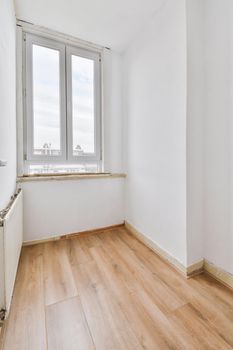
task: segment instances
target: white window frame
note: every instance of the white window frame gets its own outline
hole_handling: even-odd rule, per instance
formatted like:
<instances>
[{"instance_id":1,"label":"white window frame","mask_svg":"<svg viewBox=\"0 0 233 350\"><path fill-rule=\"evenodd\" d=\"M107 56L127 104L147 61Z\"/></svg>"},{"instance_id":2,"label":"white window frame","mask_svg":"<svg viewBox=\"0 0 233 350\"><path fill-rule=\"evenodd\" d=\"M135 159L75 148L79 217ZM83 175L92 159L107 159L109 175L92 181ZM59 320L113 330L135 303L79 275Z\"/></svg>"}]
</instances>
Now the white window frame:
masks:
<instances>
[{"instance_id":1,"label":"white window frame","mask_svg":"<svg viewBox=\"0 0 233 350\"><path fill-rule=\"evenodd\" d=\"M26 83L25 106L24 135L27 137L24 137L24 153L28 162L40 162L42 161L46 163L53 162L66 161L66 122L65 118L66 112L66 101L65 80L66 82L65 73L65 45L56 41L44 38L30 34L27 34L23 37L26 39L25 44L25 79ZM57 156L35 155L33 152L33 129L34 131L33 122L33 73L32 50L34 44L40 46L45 47L59 51L59 64L60 74L59 78L60 84L60 137L61 155Z\"/></svg>"},{"instance_id":2,"label":"white window frame","mask_svg":"<svg viewBox=\"0 0 233 350\"><path fill-rule=\"evenodd\" d=\"M63 165L75 164L79 165L91 163L96 163L99 167L102 162L102 120L101 115L102 105L101 107L102 97L101 52L94 50L84 48L59 40L49 38L43 35L25 32L24 31L22 36L23 42L23 74L22 78L24 94L23 95L23 142L24 164L24 173L28 173L28 166L35 164L39 165L54 164L65 164ZM61 131L61 156L55 156L37 155L33 154L33 109L32 54L32 45L34 44L58 50L60 54L60 111L61 119L60 123ZM74 157L72 144L73 140L72 131L72 92L71 59L72 55L88 58L94 60L94 106L95 126L94 133L95 153L90 154L86 153Z\"/></svg>"},{"instance_id":3,"label":"white window frame","mask_svg":"<svg viewBox=\"0 0 233 350\"><path fill-rule=\"evenodd\" d=\"M100 128L101 122L100 115L101 105L101 99L100 68L100 56L98 53L85 50L72 46L66 46L66 61L67 83L67 137L68 157L69 161L77 161L82 160L82 162L91 161L95 161L100 160L100 138L101 132ZM73 135L72 120L73 122L72 107L72 55L73 55L93 60L94 62L94 126L94 138L95 152L91 154L85 153L79 156L73 156Z\"/></svg>"}]
</instances>

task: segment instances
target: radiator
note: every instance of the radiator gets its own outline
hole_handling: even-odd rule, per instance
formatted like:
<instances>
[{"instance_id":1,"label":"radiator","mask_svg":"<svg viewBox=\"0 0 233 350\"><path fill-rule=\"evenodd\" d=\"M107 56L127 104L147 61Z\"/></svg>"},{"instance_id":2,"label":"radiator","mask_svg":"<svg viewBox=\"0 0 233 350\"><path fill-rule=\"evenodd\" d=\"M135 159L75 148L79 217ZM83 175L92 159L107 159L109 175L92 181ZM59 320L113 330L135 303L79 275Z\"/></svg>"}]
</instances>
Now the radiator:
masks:
<instances>
[{"instance_id":1,"label":"radiator","mask_svg":"<svg viewBox=\"0 0 233 350\"><path fill-rule=\"evenodd\" d=\"M9 206L5 210L0 212L0 281L0 316L1 320L7 317L10 307L14 286L17 270L21 249L22 245L23 235L23 210L22 191L20 190L13 196Z\"/></svg>"}]
</instances>

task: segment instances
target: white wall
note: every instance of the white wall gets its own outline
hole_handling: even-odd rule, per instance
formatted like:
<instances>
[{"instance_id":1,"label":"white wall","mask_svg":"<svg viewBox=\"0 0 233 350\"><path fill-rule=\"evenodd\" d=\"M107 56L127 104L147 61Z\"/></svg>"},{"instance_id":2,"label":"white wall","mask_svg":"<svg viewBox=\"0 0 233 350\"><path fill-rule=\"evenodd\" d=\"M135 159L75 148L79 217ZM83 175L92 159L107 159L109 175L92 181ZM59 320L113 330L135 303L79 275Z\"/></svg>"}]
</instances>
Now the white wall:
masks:
<instances>
[{"instance_id":1,"label":"white wall","mask_svg":"<svg viewBox=\"0 0 233 350\"><path fill-rule=\"evenodd\" d=\"M186 265L186 23L185 0L168 0L152 17L143 30L135 39L125 54L124 81L124 111L126 120L125 145L127 155L125 160L127 176L126 185L126 220L141 232L149 237L162 248Z\"/></svg>"},{"instance_id":2,"label":"white wall","mask_svg":"<svg viewBox=\"0 0 233 350\"><path fill-rule=\"evenodd\" d=\"M24 193L24 241L29 241L57 236L64 234L103 227L121 223L124 221L124 207L123 198L124 178L117 179L111 179L103 178L101 179L95 179L76 181L52 181L25 183L22 186ZM103 73L104 95L104 151L105 171L118 172L122 172L122 113L121 90L121 78L122 60L120 54L106 50L104 54L104 69Z\"/></svg>"},{"instance_id":3,"label":"white wall","mask_svg":"<svg viewBox=\"0 0 233 350\"><path fill-rule=\"evenodd\" d=\"M233 20L233 4L232 0L205 0L205 31L204 44L205 50L204 54L205 70L205 106L204 145L204 221L205 243L205 257L218 266L233 274Z\"/></svg>"},{"instance_id":4,"label":"white wall","mask_svg":"<svg viewBox=\"0 0 233 350\"><path fill-rule=\"evenodd\" d=\"M204 91L204 78L203 41L203 22L204 16L203 12L204 4L204 0L186 0L187 26L187 137L187 226L187 264L190 265L202 259L204 255L203 246L204 242L203 217L203 131L203 121L204 115L203 111Z\"/></svg>"},{"instance_id":5,"label":"white wall","mask_svg":"<svg viewBox=\"0 0 233 350\"><path fill-rule=\"evenodd\" d=\"M122 145L122 138L123 140L122 129L123 120L122 113L122 56L118 53L113 51L105 50L103 57L103 68L104 66L103 75L103 103L104 127L103 131L104 135L104 161L105 171L116 172L121 172L123 168L122 159L122 154L123 150Z\"/></svg>"},{"instance_id":6,"label":"white wall","mask_svg":"<svg viewBox=\"0 0 233 350\"><path fill-rule=\"evenodd\" d=\"M9 201L15 189L16 171L16 92L16 82L15 73L16 69L15 54L15 19L13 1L9 0L0 0L0 159L7 160L8 164L7 167L0 167L0 210L4 208Z\"/></svg>"},{"instance_id":7,"label":"white wall","mask_svg":"<svg viewBox=\"0 0 233 350\"><path fill-rule=\"evenodd\" d=\"M47 0L33 1L33 6L31 6L32 0L15 0L16 8L16 13L18 18L56 30L68 33L73 36L105 46L110 47L118 51L122 50L126 47L133 36L137 33L153 11L160 7L161 3L166 0L131 0L100 0L96 1L90 0Z\"/></svg>"},{"instance_id":8,"label":"white wall","mask_svg":"<svg viewBox=\"0 0 233 350\"><path fill-rule=\"evenodd\" d=\"M202 256L211 262L229 272L233 274L233 185L232 181L233 169L233 48L233 4L231 0L187 0L187 16L188 72L187 127L187 250L188 262L193 262Z\"/></svg>"},{"instance_id":9,"label":"white wall","mask_svg":"<svg viewBox=\"0 0 233 350\"><path fill-rule=\"evenodd\" d=\"M28 241L75 232L122 223L124 221L123 208L123 189L124 179L102 179L94 180L90 180L57 182L57 181L27 183L23 184L24 196L24 240ZM103 61L104 59L103 80L103 138L105 171L118 173L122 172L122 117L121 82L122 60L121 55L113 51L104 50ZM67 21L64 22L63 33L69 34L67 25ZM34 21L38 24L42 24L39 18Z\"/></svg>"},{"instance_id":10,"label":"white wall","mask_svg":"<svg viewBox=\"0 0 233 350\"><path fill-rule=\"evenodd\" d=\"M123 202L123 198L124 178L109 178L107 179L85 179L69 181L50 181L30 182L22 184L24 195L24 241L28 241L46 238L76 232L123 223L124 219Z\"/></svg>"}]
</instances>

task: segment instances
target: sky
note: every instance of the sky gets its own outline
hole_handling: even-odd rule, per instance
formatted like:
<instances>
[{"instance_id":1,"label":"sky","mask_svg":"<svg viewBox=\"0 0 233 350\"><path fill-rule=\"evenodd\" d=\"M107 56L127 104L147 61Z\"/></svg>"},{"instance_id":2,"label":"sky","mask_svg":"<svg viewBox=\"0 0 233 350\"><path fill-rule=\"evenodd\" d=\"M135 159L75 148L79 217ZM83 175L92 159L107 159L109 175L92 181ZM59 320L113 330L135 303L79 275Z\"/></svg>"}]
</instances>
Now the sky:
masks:
<instances>
[{"instance_id":1,"label":"sky","mask_svg":"<svg viewBox=\"0 0 233 350\"><path fill-rule=\"evenodd\" d=\"M34 116L34 148L42 148L45 143L51 143L51 149L60 149L60 109L59 102L60 98L59 85L59 51L36 45L33 45L33 94ZM94 152L94 94L93 85L94 63L92 60L76 56L72 56L72 94L73 106L72 110L73 116L73 149L79 144L85 152Z\"/></svg>"}]
</instances>

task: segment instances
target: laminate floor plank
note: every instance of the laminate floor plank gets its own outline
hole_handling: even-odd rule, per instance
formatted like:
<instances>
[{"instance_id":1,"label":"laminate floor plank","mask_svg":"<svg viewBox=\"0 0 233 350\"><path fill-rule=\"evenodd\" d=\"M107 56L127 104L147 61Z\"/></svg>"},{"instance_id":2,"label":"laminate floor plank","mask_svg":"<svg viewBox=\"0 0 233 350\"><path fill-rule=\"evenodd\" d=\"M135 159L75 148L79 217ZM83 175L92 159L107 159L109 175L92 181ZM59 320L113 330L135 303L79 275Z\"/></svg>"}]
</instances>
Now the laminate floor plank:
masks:
<instances>
[{"instance_id":1,"label":"laminate floor plank","mask_svg":"<svg viewBox=\"0 0 233 350\"><path fill-rule=\"evenodd\" d=\"M119 233L119 237L128 245L129 249L132 249L136 256L151 273L158 278L165 284L167 285L169 289L174 291L184 303L188 303L191 298L199 296L199 292L194 288L192 288L189 282L190 280L185 279L184 277L167 263L164 261L150 249L136 239L136 238L129 234L127 230L121 230Z\"/></svg>"},{"instance_id":2,"label":"laminate floor plank","mask_svg":"<svg viewBox=\"0 0 233 350\"><path fill-rule=\"evenodd\" d=\"M123 228L112 229L112 230L84 235L23 248L18 270L10 314L1 334L0 349L5 350L204 350L233 350L233 292L206 274L200 275L187 280L176 270Z\"/></svg>"},{"instance_id":3,"label":"laminate floor plank","mask_svg":"<svg viewBox=\"0 0 233 350\"><path fill-rule=\"evenodd\" d=\"M115 257L115 261L118 262L118 265L123 266L125 271L127 269L126 276L127 281L131 276L131 283L133 291L141 290L141 288L148 290L146 291L155 297L157 305L165 312L169 312L185 304L185 302L179 297L178 293L176 293L171 289L160 279L149 270L138 258L133 251L129 250L127 246L120 238L116 237L114 241L109 237L104 248L110 256ZM138 268L135 271L134 267Z\"/></svg>"},{"instance_id":4,"label":"laminate floor plank","mask_svg":"<svg viewBox=\"0 0 233 350\"><path fill-rule=\"evenodd\" d=\"M93 260L88 248L83 243L83 239L79 239L75 238L73 239L67 240L67 252L71 266L75 265L89 262Z\"/></svg>"},{"instance_id":5,"label":"laminate floor plank","mask_svg":"<svg viewBox=\"0 0 233 350\"><path fill-rule=\"evenodd\" d=\"M21 255L14 292L10 314L8 318L6 328L4 334L4 349L11 350L31 350L35 349L40 350L47 350L46 329L45 318L44 299L43 276L43 245L35 245L37 246L23 248Z\"/></svg>"},{"instance_id":6,"label":"laminate floor plank","mask_svg":"<svg viewBox=\"0 0 233 350\"><path fill-rule=\"evenodd\" d=\"M58 302L71 297L77 296L77 291L75 283L73 276L70 262L69 257L67 251L67 247L68 243L66 239L61 241L58 241L46 243L44 247L44 253L43 257L44 267L44 274L45 296L45 301L46 305L50 305L54 303Z\"/></svg>"},{"instance_id":7,"label":"laminate floor plank","mask_svg":"<svg viewBox=\"0 0 233 350\"><path fill-rule=\"evenodd\" d=\"M143 349L153 350L154 349L184 349L180 341L178 345L168 332L168 328L163 327L162 321L160 318L161 313L157 313L158 316L156 320L158 322L154 322L144 305L138 297L136 293L133 293L128 290L125 282L124 284L124 279L119 279L119 274L112 263L111 259L102 247L92 248L92 253L106 282L108 289L112 295L112 299L118 300L118 303L122 311L127 319L139 341Z\"/></svg>"},{"instance_id":8,"label":"laminate floor plank","mask_svg":"<svg viewBox=\"0 0 233 350\"><path fill-rule=\"evenodd\" d=\"M110 349L115 350L142 349L125 318L105 287L101 274L95 262L90 262L74 267L74 273L80 297L88 324L97 350L104 350Z\"/></svg>"},{"instance_id":9,"label":"laminate floor plank","mask_svg":"<svg viewBox=\"0 0 233 350\"><path fill-rule=\"evenodd\" d=\"M46 307L46 319L47 323L48 343L48 350L96 350L83 312L81 303L79 297L75 297L51 305Z\"/></svg>"},{"instance_id":10,"label":"laminate floor plank","mask_svg":"<svg viewBox=\"0 0 233 350\"><path fill-rule=\"evenodd\" d=\"M222 349L227 350L232 348L211 326L201 312L193 307L192 304L189 303L174 311L171 316L176 323L181 326L185 328L190 334L190 336L194 336L198 340L200 349L210 349L217 350Z\"/></svg>"}]
</instances>

